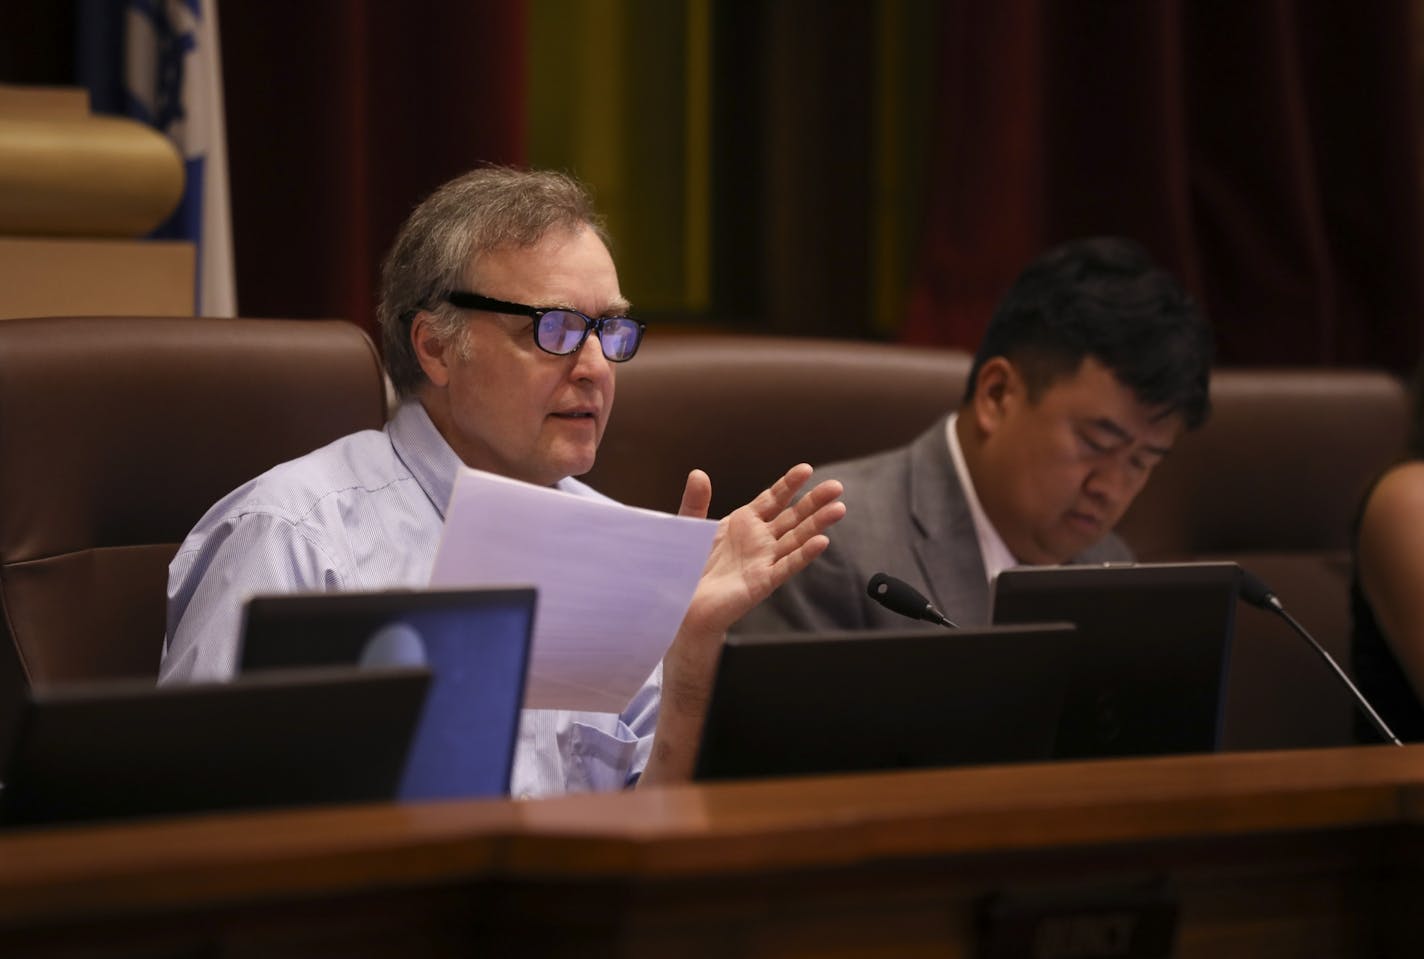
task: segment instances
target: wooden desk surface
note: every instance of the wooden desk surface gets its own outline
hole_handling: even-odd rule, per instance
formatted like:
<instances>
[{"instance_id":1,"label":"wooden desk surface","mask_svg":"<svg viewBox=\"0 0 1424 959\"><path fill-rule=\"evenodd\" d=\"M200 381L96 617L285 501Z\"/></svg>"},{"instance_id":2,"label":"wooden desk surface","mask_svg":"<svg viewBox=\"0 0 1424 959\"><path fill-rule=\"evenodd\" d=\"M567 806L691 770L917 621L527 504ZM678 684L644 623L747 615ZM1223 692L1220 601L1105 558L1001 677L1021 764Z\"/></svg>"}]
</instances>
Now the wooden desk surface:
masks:
<instances>
[{"instance_id":1,"label":"wooden desk surface","mask_svg":"<svg viewBox=\"0 0 1424 959\"><path fill-rule=\"evenodd\" d=\"M185 915L204 915L206 935L223 925L225 911L239 910L250 925L253 909L305 908L317 902L357 902L391 892L455 894L465 915L482 902L497 902L515 918L524 907L511 889L548 897L550 888L638 890L666 914L668 890L696 888L710 902L719 890L774 876L782 895L853 876L858 883L934 873L940 886L962 866L952 900L967 901L995 884L1152 871L1166 876L1183 864L1237 875L1255 869L1262 885L1333 873L1416 887L1424 869L1418 837L1424 786L1424 746L1256 753L926 771L675 787L524 802L479 802L343 808L188 818L129 825L41 830L0 836L0 953L6 932L26 933L25 944L48 942L42 932L72 934L76 923L117 922L128 930ZM1379 920L1370 904L1352 901L1341 912L1340 936Z\"/></svg>"}]
</instances>

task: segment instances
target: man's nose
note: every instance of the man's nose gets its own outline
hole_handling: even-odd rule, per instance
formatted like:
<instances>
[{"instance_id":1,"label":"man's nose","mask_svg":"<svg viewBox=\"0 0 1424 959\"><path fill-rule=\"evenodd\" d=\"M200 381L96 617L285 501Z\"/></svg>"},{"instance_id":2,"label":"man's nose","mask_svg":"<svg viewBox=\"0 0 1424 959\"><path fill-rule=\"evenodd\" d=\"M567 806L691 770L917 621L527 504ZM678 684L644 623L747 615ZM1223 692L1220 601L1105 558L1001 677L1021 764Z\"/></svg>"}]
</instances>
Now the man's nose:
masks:
<instances>
[{"instance_id":1,"label":"man's nose","mask_svg":"<svg viewBox=\"0 0 1424 959\"><path fill-rule=\"evenodd\" d=\"M1087 492L1094 498L1109 507L1115 507L1128 501L1136 492L1136 481L1126 460L1118 457L1110 457L1096 465L1089 475L1086 485Z\"/></svg>"},{"instance_id":2,"label":"man's nose","mask_svg":"<svg viewBox=\"0 0 1424 959\"><path fill-rule=\"evenodd\" d=\"M607 379L611 374L612 365L603 353L601 340L596 330L590 330L584 342L577 352L572 374L576 379L589 380Z\"/></svg>"}]
</instances>

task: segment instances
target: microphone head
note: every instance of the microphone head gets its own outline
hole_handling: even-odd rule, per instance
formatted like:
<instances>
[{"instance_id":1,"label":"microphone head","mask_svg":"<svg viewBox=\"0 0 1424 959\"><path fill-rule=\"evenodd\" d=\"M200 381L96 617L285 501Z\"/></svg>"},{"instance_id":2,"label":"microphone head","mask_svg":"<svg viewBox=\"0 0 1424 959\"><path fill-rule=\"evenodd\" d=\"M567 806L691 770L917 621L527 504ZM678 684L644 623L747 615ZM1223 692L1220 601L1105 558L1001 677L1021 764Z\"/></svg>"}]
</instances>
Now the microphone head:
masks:
<instances>
[{"instance_id":1,"label":"microphone head","mask_svg":"<svg viewBox=\"0 0 1424 959\"><path fill-rule=\"evenodd\" d=\"M1263 581L1244 567L1240 567L1241 575L1239 586L1239 592L1242 599L1257 608L1268 610L1273 608L1276 597Z\"/></svg>"},{"instance_id":2,"label":"microphone head","mask_svg":"<svg viewBox=\"0 0 1424 959\"><path fill-rule=\"evenodd\" d=\"M931 607L930 601L911 585L897 578L879 571L871 577L867 585L867 594L873 599L889 610L916 620L926 619L926 610Z\"/></svg>"}]
</instances>

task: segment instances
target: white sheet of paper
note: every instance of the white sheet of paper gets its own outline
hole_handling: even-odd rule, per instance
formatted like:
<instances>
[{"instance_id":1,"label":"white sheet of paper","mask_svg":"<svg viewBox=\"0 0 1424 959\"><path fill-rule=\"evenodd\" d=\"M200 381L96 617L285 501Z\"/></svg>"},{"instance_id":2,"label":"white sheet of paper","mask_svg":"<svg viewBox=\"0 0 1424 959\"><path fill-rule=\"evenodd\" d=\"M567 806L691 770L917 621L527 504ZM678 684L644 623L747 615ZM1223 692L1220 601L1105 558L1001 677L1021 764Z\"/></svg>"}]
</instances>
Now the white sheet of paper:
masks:
<instances>
[{"instance_id":1,"label":"white sheet of paper","mask_svg":"<svg viewBox=\"0 0 1424 959\"><path fill-rule=\"evenodd\" d=\"M433 589L532 583L539 590L524 707L620 712L658 664L682 620L706 562L717 526L715 521L675 516L516 481L464 467L456 479L432 573Z\"/></svg>"}]
</instances>

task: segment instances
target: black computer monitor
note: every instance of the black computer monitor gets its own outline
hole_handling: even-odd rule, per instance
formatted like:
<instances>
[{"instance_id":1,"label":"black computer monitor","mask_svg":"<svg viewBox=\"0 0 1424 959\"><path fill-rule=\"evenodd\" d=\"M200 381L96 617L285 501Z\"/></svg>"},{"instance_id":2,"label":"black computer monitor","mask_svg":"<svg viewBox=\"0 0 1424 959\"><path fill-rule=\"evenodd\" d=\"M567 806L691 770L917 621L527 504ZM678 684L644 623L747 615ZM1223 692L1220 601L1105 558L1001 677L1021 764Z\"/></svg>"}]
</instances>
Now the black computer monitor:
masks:
<instances>
[{"instance_id":1,"label":"black computer monitor","mask_svg":"<svg viewBox=\"0 0 1424 959\"><path fill-rule=\"evenodd\" d=\"M241 672L363 662L428 665L432 673L431 686L399 791L400 798L410 800L507 796L524 694L537 590L522 587L419 591L356 592L262 596L251 599L246 608L239 661Z\"/></svg>"},{"instance_id":2,"label":"black computer monitor","mask_svg":"<svg viewBox=\"0 0 1424 959\"><path fill-rule=\"evenodd\" d=\"M1077 625L1080 653L1070 661L1071 677L1054 754L1065 758L1151 755L1213 751L1220 747L1225 694L1241 572L1235 563L1205 562L1161 564L1121 564L1011 568L998 575L992 596L992 621L1001 625L1063 620Z\"/></svg>"},{"instance_id":3,"label":"black computer monitor","mask_svg":"<svg viewBox=\"0 0 1424 959\"><path fill-rule=\"evenodd\" d=\"M695 778L705 780L1038 760L1051 757L1070 664L1076 653L1073 628L1065 623L926 632L922 629L730 636L722 650L696 764Z\"/></svg>"},{"instance_id":4,"label":"black computer monitor","mask_svg":"<svg viewBox=\"0 0 1424 959\"><path fill-rule=\"evenodd\" d=\"M14 825L121 819L220 810L384 800L394 798L431 675L423 667L290 670L231 682L155 686L151 679L67 684L35 690L19 705L0 764L0 821Z\"/></svg>"}]
</instances>

